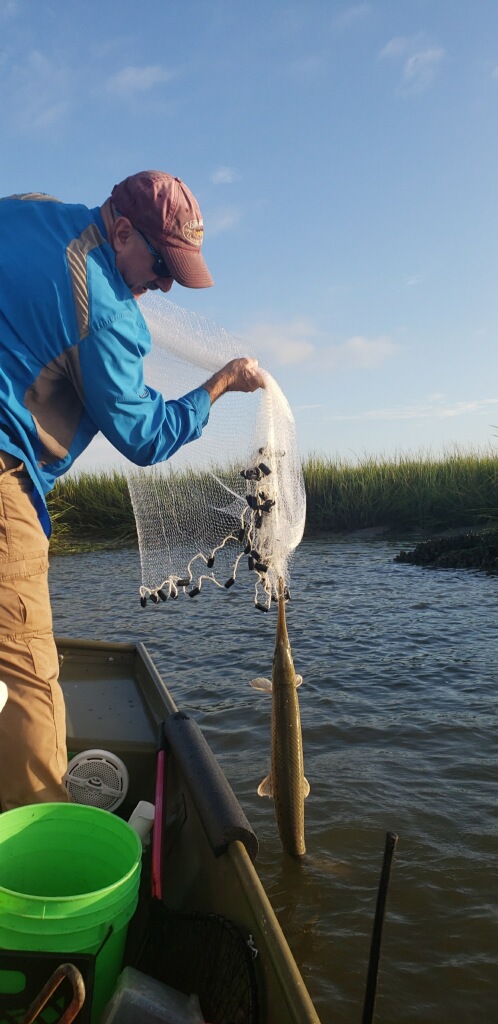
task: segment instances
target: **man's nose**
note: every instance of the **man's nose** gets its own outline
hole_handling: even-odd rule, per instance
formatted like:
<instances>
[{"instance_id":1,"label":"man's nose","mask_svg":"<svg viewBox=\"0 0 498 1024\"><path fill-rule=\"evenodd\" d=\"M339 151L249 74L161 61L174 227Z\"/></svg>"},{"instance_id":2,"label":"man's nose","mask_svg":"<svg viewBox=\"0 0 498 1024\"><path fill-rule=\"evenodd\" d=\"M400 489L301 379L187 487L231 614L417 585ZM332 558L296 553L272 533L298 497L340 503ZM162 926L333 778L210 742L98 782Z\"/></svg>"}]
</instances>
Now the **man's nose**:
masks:
<instances>
[{"instance_id":1,"label":"man's nose","mask_svg":"<svg viewBox=\"0 0 498 1024\"><path fill-rule=\"evenodd\" d=\"M156 278L156 283L158 288L164 293L169 292L174 282L174 278L170 277L166 278Z\"/></svg>"}]
</instances>

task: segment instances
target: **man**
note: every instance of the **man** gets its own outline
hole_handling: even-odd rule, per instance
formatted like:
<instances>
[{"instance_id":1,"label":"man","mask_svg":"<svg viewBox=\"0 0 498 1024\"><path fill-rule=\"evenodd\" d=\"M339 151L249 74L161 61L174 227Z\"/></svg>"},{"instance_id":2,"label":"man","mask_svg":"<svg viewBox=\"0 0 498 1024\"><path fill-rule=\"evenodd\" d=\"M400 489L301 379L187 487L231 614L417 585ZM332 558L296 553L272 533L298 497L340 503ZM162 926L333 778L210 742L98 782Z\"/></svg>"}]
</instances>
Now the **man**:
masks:
<instances>
[{"instance_id":1,"label":"man","mask_svg":"<svg viewBox=\"0 0 498 1024\"><path fill-rule=\"evenodd\" d=\"M8 698L0 717L0 801L3 810L35 802L68 800L63 778L66 768L65 708L59 681L48 587L48 545L51 528L44 496L100 430L125 457L142 466L168 459L180 446L200 436L208 420L211 404L226 391L252 392L263 385L255 359L233 359L202 386L175 401L167 401L143 380L143 358L150 349L150 335L136 300L150 288L168 292L175 280L185 287L209 287L213 283L201 252L203 222L196 199L181 180L161 172L153 171L135 174L116 185L101 209L62 203L43 194L12 196L0 201L0 678L7 684Z\"/></svg>"}]
</instances>

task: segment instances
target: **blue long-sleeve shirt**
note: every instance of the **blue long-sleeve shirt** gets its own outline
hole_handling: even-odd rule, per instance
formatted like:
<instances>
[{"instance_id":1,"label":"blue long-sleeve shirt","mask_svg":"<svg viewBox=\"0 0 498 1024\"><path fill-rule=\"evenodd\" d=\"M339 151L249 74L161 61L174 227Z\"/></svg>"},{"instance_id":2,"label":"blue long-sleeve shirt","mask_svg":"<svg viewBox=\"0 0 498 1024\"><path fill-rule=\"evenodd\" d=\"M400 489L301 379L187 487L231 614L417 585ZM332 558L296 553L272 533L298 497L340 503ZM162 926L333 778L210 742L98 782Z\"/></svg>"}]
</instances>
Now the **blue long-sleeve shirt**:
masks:
<instances>
[{"instance_id":1,"label":"blue long-sleeve shirt","mask_svg":"<svg viewBox=\"0 0 498 1024\"><path fill-rule=\"evenodd\" d=\"M185 443L199 437L209 417L210 396L201 386L176 401L167 401L143 380L143 359L152 346L149 331L136 301L117 268L100 210L60 202L40 193L0 199L0 448L23 460L34 484L34 497L45 532L50 535L51 528L45 498L57 478L66 472L99 430L126 458L141 466L164 461Z\"/></svg>"}]
</instances>

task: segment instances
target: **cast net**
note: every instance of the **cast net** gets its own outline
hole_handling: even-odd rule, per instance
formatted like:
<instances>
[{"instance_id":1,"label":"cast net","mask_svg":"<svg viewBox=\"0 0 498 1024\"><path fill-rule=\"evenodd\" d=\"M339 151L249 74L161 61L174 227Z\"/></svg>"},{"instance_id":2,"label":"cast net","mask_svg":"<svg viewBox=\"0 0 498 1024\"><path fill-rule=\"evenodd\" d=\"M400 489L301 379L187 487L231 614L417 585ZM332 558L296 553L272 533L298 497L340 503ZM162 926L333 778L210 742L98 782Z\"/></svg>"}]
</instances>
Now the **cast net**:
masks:
<instances>
[{"instance_id":1,"label":"cast net","mask_svg":"<svg viewBox=\"0 0 498 1024\"><path fill-rule=\"evenodd\" d=\"M305 515L305 491L293 417L290 406L274 378L264 369L265 388L252 394L226 393L212 406L209 421L200 438L184 446L166 462L143 469L128 465L126 473L137 526L142 571L141 602L174 599L182 592L194 597L209 586L231 588L243 572L252 574L254 604L266 611L277 594L279 577L289 589L289 562L303 534ZM200 385L232 358L249 354L244 344L224 329L194 313L150 294L140 304L152 336L152 349L145 362L145 380L167 399L175 399Z\"/></svg>"}]
</instances>

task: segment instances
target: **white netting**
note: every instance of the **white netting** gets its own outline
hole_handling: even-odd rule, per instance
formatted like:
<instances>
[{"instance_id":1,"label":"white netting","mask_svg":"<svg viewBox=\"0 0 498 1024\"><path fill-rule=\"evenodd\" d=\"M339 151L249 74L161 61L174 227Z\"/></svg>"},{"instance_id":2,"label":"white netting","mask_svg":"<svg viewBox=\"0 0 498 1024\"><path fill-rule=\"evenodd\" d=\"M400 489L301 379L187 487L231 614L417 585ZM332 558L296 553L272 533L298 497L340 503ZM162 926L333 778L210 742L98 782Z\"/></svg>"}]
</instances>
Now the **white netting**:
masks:
<instances>
[{"instance_id":1,"label":"white netting","mask_svg":"<svg viewBox=\"0 0 498 1024\"><path fill-rule=\"evenodd\" d=\"M281 576L288 587L290 555L302 538L305 516L305 490L296 439L294 419L287 400L271 375L263 370L266 387L252 394L226 393L213 406L202 437L182 447L169 461L145 469L127 468L128 481L137 527L142 568L141 599L155 601L177 596L181 590L193 596L202 588L213 584L229 588L242 570L254 573L254 602L266 610L277 595L277 580ZM175 399L195 388L233 358L249 354L241 341L202 317L149 294L140 304L154 343L145 364L145 380L168 399Z\"/></svg>"}]
</instances>

